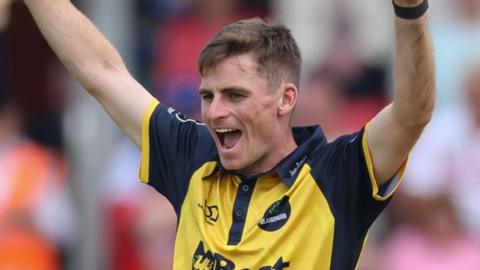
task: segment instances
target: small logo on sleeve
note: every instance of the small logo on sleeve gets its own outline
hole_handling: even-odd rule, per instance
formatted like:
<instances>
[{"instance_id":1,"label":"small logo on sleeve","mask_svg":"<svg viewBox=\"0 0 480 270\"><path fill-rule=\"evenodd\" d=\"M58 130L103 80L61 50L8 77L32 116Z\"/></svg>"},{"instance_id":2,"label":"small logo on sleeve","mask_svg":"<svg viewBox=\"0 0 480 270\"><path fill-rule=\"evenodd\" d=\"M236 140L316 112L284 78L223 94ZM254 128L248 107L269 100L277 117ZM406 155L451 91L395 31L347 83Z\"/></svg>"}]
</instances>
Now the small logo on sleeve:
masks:
<instances>
[{"instance_id":1,"label":"small logo on sleeve","mask_svg":"<svg viewBox=\"0 0 480 270\"><path fill-rule=\"evenodd\" d=\"M289 197L285 195L282 199L275 202L268 208L263 217L260 221L258 225L260 228L266 231L272 232L277 230L284 226L287 222L290 216L291 212L291 207L289 201Z\"/></svg>"},{"instance_id":2,"label":"small logo on sleeve","mask_svg":"<svg viewBox=\"0 0 480 270\"><path fill-rule=\"evenodd\" d=\"M193 119L188 118L184 115L178 112L174 109L170 107L167 110L168 113L175 116L177 120L183 123L186 123L191 122L197 125L204 125L206 124L197 121Z\"/></svg>"},{"instance_id":3,"label":"small logo on sleeve","mask_svg":"<svg viewBox=\"0 0 480 270\"><path fill-rule=\"evenodd\" d=\"M350 143L354 143L358 137L358 134L355 134L349 141Z\"/></svg>"}]
</instances>

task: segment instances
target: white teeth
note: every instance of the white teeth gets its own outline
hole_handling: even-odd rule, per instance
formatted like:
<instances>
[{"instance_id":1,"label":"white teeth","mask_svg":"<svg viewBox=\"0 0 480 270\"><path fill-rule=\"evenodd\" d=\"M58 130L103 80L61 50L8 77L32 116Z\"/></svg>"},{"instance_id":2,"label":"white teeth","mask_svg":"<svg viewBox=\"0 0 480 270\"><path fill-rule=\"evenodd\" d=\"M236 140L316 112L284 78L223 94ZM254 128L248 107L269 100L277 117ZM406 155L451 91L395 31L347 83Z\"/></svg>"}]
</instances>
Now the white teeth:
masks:
<instances>
[{"instance_id":1,"label":"white teeth","mask_svg":"<svg viewBox=\"0 0 480 270\"><path fill-rule=\"evenodd\" d=\"M222 128L218 128L220 129L215 129L216 132L220 133L224 133L236 131L236 129Z\"/></svg>"}]
</instances>

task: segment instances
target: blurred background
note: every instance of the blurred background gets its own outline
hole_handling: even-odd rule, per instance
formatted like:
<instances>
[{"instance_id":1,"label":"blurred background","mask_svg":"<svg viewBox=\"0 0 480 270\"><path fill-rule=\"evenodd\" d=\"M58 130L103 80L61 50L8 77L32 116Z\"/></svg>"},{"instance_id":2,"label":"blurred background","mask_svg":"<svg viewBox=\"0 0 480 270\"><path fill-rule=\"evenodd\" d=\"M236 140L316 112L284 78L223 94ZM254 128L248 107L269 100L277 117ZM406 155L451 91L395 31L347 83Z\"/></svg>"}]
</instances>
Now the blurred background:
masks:
<instances>
[{"instance_id":1,"label":"blurred background","mask_svg":"<svg viewBox=\"0 0 480 270\"><path fill-rule=\"evenodd\" d=\"M21 1L0 0L0 269L144 270L171 269L176 221L172 208L162 196L138 181L139 150L121 134L101 109L66 72L49 49ZM392 89L392 68L394 44L392 1L321 0L78 0L73 2L90 17L121 53L133 75L161 101L194 118L199 118L198 76L196 68L196 58L208 39L226 23L252 16L273 17L290 27L301 48L304 60L303 81L295 118L295 125L321 124L330 141L342 133L358 130L390 100ZM434 269L480 270L480 31L480 0L436 0L431 2L429 16L437 63L437 104L432 122L411 155L404 183L390 205L373 226L360 266L361 270Z\"/></svg>"}]
</instances>

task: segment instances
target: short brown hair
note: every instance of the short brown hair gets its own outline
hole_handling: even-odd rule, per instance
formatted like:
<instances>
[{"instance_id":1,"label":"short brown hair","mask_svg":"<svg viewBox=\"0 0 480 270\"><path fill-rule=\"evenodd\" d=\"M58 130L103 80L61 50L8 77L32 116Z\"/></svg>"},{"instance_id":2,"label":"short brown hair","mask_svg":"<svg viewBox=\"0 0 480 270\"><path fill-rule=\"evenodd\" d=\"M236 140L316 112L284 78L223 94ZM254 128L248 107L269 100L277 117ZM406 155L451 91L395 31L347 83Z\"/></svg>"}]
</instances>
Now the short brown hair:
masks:
<instances>
[{"instance_id":1,"label":"short brown hair","mask_svg":"<svg viewBox=\"0 0 480 270\"><path fill-rule=\"evenodd\" d=\"M284 25L274 23L258 18L252 18L239 21L226 26L216 35L215 35L201 52L198 63L199 72L203 77L208 70L216 65L223 60L229 57L252 52L259 67L258 72L267 78L270 88L276 88L285 78L299 87L301 68L301 57L299 49L289 30Z\"/></svg>"}]
</instances>

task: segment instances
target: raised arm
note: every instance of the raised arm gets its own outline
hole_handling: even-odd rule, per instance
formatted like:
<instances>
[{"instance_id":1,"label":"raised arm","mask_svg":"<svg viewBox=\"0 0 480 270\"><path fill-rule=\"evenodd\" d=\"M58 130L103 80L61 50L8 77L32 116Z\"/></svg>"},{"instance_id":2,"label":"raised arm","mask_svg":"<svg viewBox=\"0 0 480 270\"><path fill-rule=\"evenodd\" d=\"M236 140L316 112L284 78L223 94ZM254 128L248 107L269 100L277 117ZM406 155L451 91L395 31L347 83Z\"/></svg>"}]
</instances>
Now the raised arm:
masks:
<instances>
[{"instance_id":1,"label":"raised arm","mask_svg":"<svg viewBox=\"0 0 480 270\"><path fill-rule=\"evenodd\" d=\"M424 15L419 18L411 20L395 17L396 41L394 84L394 95L393 102L379 113L370 123L367 130L367 139L372 159L375 176L378 184L383 184L393 176L407 157L409 152L416 142L427 123L430 121L433 110L435 97L435 76L433 51L427 24L427 19ZM421 5L422 0L394 0L397 5L405 7Z\"/></svg>"},{"instance_id":2,"label":"raised arm","mask_svg":"<svg viewBox=\"0 0 480 270\"><path fill-rule=\"evenodd\" d=\"M34 19L46 40L68 70L77 78L87 91L95 97L121 129L140 147L141 143L141 130L143 115L153 98L129 73L117 51L86 17L67 0L24 0Z\"/></svg>"}]
</instances>

